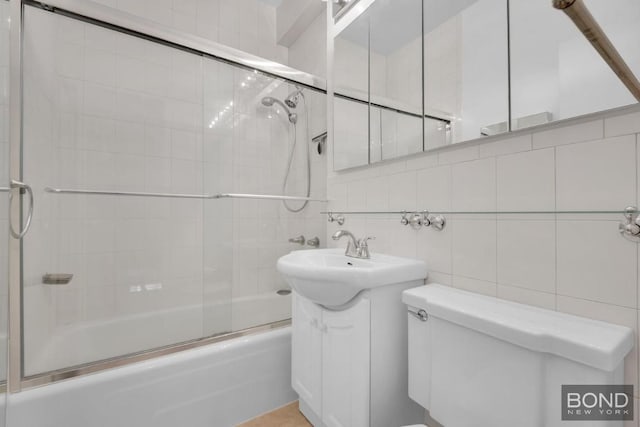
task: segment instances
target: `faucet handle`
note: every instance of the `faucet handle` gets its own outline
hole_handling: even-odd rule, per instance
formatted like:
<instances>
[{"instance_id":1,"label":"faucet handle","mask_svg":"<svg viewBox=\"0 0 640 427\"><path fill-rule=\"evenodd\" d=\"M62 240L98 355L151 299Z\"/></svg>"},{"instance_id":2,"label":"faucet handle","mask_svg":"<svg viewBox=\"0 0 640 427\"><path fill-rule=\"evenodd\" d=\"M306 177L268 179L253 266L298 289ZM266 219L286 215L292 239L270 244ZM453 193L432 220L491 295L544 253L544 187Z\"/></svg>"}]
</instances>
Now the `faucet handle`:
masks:
<instances>
[{"instance_id":1,"label":"faucet handle","mask_svg":"<svg viewBox=\"0 0 640 427\"><path fill-rule=\"evenodd\" d=\"M358 241L357 253L359 258L368 259L370 258L370 254L369 249L367 242L369 240L375 240L375 237L371 236L368 236L363 238Z\"/></svg>"},{"instance_id":2,"label":"faucet handle","mask_svg":"<svg viewBox=\"0 0 640 427\"><path fill-rule=\"evenodd\" d=\"M360 239L358 243L360 247L367 246L367 241L371 240L375 240L377 238L374 236L368 236L361 239Z\"/></svg>"}]
</instances>

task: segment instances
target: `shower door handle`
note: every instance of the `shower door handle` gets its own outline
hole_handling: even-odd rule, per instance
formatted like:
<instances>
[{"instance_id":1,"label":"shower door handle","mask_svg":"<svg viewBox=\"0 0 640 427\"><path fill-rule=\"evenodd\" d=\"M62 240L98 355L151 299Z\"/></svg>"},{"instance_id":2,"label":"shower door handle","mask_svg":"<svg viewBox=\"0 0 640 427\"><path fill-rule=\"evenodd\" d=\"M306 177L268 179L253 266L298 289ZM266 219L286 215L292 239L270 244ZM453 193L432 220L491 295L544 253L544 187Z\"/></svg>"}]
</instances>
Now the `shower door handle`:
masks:
<instances>
[{"instance_id":1,"label":"shower door handle","mask_svg":"<svg viewBox=\"0 0 640 427\"><path fill-rule=\"evenodd\" d=\"M32 189L29 185L17 180L11 180L10 185L10 190L19 189L21 195L24 189L29 197L29 209L27 215L26 221L21 225L21 229L18 233L13 229L13 224L10 219L10 232L13 237L17 239L22 239L27 233L30 227L33 215L34 203L34 198ZM10 207L13 202L13 193L11 190L9 198L10 202Z\"/></svg>"}]
</instances>

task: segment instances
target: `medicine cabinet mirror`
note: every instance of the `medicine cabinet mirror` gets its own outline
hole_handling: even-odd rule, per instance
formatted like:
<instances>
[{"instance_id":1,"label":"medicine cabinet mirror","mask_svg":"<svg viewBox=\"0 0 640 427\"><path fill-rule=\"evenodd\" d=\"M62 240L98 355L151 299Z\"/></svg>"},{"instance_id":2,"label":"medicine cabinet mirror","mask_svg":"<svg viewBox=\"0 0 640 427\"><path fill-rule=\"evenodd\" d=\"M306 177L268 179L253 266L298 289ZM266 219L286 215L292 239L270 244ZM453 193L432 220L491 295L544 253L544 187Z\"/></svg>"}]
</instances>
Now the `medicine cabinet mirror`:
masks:
<instances>
[{"instance_id":1,"label":"medicine cabinet mirror","mask_svg":"<svg viewBox=\"0 0 640 427\"><path fill-rule=\"evenodd\" d=\"M637 102L565 13L553 7L551 0L359 0L348 8L361 12L345 14L334 32L334 169L339 170L362 166L468 141L631 104ZM640 2L633 0L609 2L582 0L636 76L640 76Z\"/></svg>"}]
</instances>

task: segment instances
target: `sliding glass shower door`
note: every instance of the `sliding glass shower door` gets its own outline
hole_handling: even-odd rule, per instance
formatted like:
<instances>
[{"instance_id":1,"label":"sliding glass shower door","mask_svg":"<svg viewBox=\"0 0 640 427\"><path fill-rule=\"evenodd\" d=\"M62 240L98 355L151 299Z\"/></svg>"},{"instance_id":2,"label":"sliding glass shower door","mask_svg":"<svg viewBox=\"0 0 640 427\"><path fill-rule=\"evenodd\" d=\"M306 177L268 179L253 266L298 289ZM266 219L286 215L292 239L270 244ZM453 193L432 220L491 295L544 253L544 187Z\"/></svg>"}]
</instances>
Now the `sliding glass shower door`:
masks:
<instances>
[{"instance_id":1,"label":"sliding glass shower door","mask_svg":"<svg viewBox=\"0 0 640 427\"><path fill-rule=\"evenodd\" d=\"M24 376L88 363L200 338L203 334L203 240L205 167L202 134L203 97L201 56L28 6L25 11L24 50L24 177L33 187L38 204L29 235L24 240ZM230 284L215 295L220 304L216 319L217 332L230 332ZM218 204L220 215L231 216L225 205Z\"/></svg>"},{"instance_id":2,"label":"sliding glass shower door","mask_svg":"<svg viewBox=\"0 0 640 427\"><path fill-rule=\"evenodd\" d=\"M116 358L289 319L290 297L274 266L277 257L299 247L287 240L297 235L324 236L324 225L317 202L299 213L288 211L279 200L233 199L237 193L305 196L305 158L311 137L324 131L324 94L304 88L297 107L298 121L293 124L282 107L265 105L264 97L283 99L300 88L279 79L189 50L27 5L24 20L23 179L32 186L36 202L31 230L23 240L23 350L22 375L27 378ZM315 182L324 182L324 162L318 154L311 160ZM312 197L323 198L324 186L312 186ZM291 154L290 184L282 185Z\"/></svg>"}]
</instances>

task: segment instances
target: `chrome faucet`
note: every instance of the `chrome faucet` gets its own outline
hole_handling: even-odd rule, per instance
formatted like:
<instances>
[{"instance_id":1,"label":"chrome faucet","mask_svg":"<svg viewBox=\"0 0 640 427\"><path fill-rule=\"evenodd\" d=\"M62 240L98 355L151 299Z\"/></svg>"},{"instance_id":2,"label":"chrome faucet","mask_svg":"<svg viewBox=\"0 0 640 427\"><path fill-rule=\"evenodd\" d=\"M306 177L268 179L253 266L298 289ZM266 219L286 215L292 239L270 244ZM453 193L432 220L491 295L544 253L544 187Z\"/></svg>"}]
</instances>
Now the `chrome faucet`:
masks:
<instances>
[{"instance_id":1,"label":"chrome faucet","mask_svg":"<svg viewBox=\"0 0 640 427\"><path fill-rule=\"evenodd\" d=\"M351 257L365 259L370 259L370 254L367 242L368 240L375 239L375 237L366 237L358 240L352 233L346 230L339 230L332 235L332 240L339 240L341 237L346 236L349 238L347 246L345 251L345 255Z\"/></svg>"},{"instance_id":2,"label":"chrome faucet","mask_svg":"<svg viewBox=\"0 0 640 427\"><path fill-rule=\"evenodd\" d=\"M299 236L291 238L288 239L288 242L297 244L304 245L305 243L305 237L302 235Z\"/></svg>"}]
</instances>

